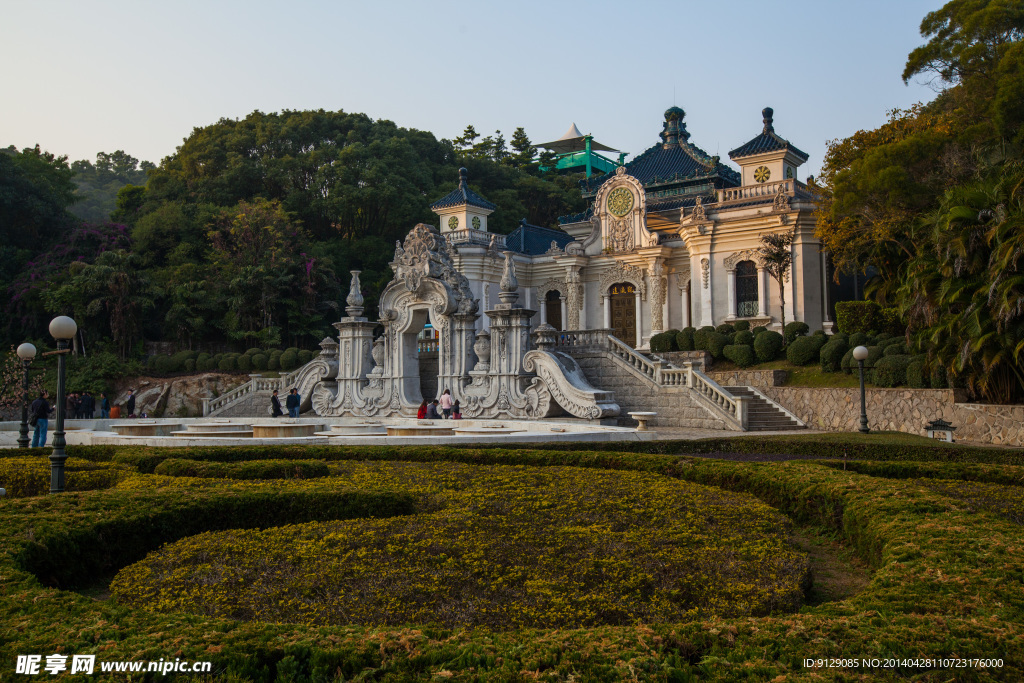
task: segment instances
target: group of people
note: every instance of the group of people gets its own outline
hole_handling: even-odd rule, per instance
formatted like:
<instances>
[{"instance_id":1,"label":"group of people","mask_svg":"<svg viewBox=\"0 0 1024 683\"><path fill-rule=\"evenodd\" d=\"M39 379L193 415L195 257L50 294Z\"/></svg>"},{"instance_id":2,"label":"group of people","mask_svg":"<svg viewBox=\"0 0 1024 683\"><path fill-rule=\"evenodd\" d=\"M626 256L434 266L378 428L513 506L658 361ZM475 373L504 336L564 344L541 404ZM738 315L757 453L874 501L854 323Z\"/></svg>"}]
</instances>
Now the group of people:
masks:
<instances>
[{"instance_id":1,"label":"group of people","mask_svg":"<svg viewBox=\"0 0 1024 683\"><path fill-rule=\"evenodd\" d=\"M286 399L286 407L290 418L298 418L301 404L301 399L296 388L291 388ZM284 414L278 395L278 390L274 390L271 399L271 411L272 417L278 417Z\"/></svg>"},{"instance_id":2,"label":"group of people","mask_svg":"<svg viewBox=\"0 0 1024 683\"><path fill-rule=\"evenodd\" d=\"M445 389L440 398L430 401L424 400L419 407L417 414L417 419L461 419L460 401L453 400L449 389Z\"/></svg>"},{"instance_id":3,"label":"group of people","mask_svg":"<svg viewBox=\"0 0 1024 683\"><path fill-rule=\"evenodd\" d=\"M29 424L34 427L31 447L44 447L46 443L48 424L51 413L56 410L56 406L51 406L48 398L48 394L45 390L40 392L38 398L33 401L28 412ZM81 393L74 392L67 396L65 404L65 414L67 419L91 419L95 417L97 401L88 390ZM110 399L105 392L101 392L99 397L100 419L111 419L112 412L116 413L113 417L120 417L120 409L112 406ZM125 404L125 410L129 417L134 417L134 410L136 401L133 390L129 390L128 396Z\"/></svg>"}]
</instances>

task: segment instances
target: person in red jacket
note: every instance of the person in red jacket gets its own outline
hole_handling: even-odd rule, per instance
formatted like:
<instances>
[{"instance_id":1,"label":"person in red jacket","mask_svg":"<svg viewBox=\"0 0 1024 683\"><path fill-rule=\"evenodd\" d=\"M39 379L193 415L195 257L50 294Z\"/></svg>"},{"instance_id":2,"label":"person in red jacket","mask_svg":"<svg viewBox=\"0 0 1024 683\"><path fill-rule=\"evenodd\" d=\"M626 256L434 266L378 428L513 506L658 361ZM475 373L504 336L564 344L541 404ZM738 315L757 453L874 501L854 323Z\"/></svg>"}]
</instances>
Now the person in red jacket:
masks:
<instances>
[{"instance_id":1,"label":"person in red jacket","mask_svg":"<svg viewBox=\"0 0 1024 683\"><path fill-rule=\"evenodd\" d=\"M425 419L427 411L427 402L424 398L418 410L417 415L417 419Z\"/></svg>"}]
</instances>

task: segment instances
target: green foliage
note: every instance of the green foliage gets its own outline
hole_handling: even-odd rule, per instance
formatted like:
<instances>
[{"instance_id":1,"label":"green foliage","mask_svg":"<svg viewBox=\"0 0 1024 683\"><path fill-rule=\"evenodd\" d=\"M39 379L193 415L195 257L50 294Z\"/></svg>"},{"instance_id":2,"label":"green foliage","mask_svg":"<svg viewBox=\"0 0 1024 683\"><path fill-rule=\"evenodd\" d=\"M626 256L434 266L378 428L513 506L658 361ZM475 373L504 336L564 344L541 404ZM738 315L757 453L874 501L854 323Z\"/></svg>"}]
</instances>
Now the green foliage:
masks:
<instances>
[{"instance_id":1,"label":"green foliage","mask_svg":"<svg viewBox=\"0 0 1024 683\"><path fill-rule=\"evenodd\" d=\"M664 332L652 336L650 340L650 347L652 352L659 353L668 352L677 350L675 342L675 335L668 332Z\"/></svg>"},{"instance_id":2,"label":"green foliage","mask_svg":"<svg viewBox=\"0 0 1024 683\"><path fill-rule=\"evenodd\" d=\"M290 371L298 367L298 351L294 348L289 348L282 353L279 360L281 370L286 371Z\"/></svg>"},{"instance_id":3,"label":"green foliage","mask_svg":"<svg viewBox=\"0 0 1024 683\"><path fill-rule=\"evenodd\" d=\"M268 369L268 356L263 353L256 353L251 358L252 369L258 371L263 371Z\"/></svg>"},{"instance_id":4,"label":"green foliage","mask_svg":"<svg viewBox=\"0 0 1024 683\"><path fill-rule=\"evenodd\" d=\"M820 348L819 355L820 364L823 372L831 373L846 369L841 366L844 357L851 348L844 337L837 335L827 342Z\"/></svg>"},{"instance_id":5,"label":"green foliage","mask_svg":"<svg viewBox=\"0 0 1024 683\"><path fill-rule=\"evenodd\" d=\"M118 195L122 188L128 185L145 186L147 170L155 167L152 163L138 160L121 150L111 153L101 152L97 154L95 165L86 160L76 161L70 165L75 174L74 180L80 200L70 210L82 220L93 223L101 223L111 220L111 216L118 207Z\"/></svg>"},{"instance_id":6,"label":"green foliage","mask_svg":"<svg viewBox=\"0 0 1024 683\"><path fill-rule=\"evenodd\" d=\"M745 342L732 345L728 345L724 347L723 352L724 357L739 367L744 368L751 366L755 363L755 356L753 347Z\"/></svg>"},{"instance_id":7,"label":"green foliage","mask_svg":"<svg viewBox=\"0 0 1024 683\"><path fill-rule=\"evenodd\" d=\"M819 353L826 341L822 336L811 336L795 337L793 341L786 346L786 357L789 362L795 365L808 365L819 360Z\"/></svg>"},{"instance_id":8,"label":"green foliage","mask_svg":"<svg viewBox=\"0 0 1024 683\"><path fill-rule=\"evenodd\" d=\"M902 355L907 355L908 351L905 343L896 338L893 342L882 345L884 349L883 356Z\"/></svg>"},{"instance_id":9,"label":"green foliage","mask_svg":"<svg viewBox=\"0 0 1024 683\"><path fill-rule=\"evenodd\" d=\"M906 369L906 383L908 387L919 389L929 388L929 378L926 370L927 364L927 360L925 356L921 355L912 358Z\"/></svg>"},{"instance_id":10,"label":"green foliage","mask_svg":"<svg viewBox=\"0 0 1024 683\"><path fill-rule=\"evenodd\" d=\"M306 479L329 476L328 466L321 460L265 460L234 463L208 462L171 458L161 461L153 470L155 474L180 477L219 478L248 480L257 479Z\"/></svg>"},{"instance_id":11,"label":"green foliage","mask_svg":"<svg viewBox=\"0 0 1024 683\"><path fill-rule=\"evenodd\" d=\"M705 350L711 353L715 360L722 359L725 346L730 345L730 339L727 335L716 332L708 332L706 336L707 340L707 346Z\"/></svg>"},{"instance_id":12,"label":"green foliage","mask_svg":"<svg viewBox=\"0 0 1024 683\"><path fill-rule=\"evenodd\" d=\"M74 220L68 211L75 200L73 179L74 173L68 165L66 156L58 156L42 151L38 145L18 152L13 146L0 150L0 245L7 248L31 250L31 254L42 253L71 228ZM10 273L3 273L4 283Z\"/></svg>"},{"instance_id":13,"label":"green foliage","mask_svg":"<svg viewBox=\"0 0 1024 683\"><path fill-rule=\"evenodd\" d=\"M306 349L302 349L297 353L298 359L298 364L300 367L310 362L314 357L314 352L310 350Z\"/></svg>"},{"instance_id":14,"label":"green foliage","mask_svg":"<svg viewBox=\"0 0 1024 683\"><path fill-rule=\"evenodd\" d=\"M849 345L851 349L862 345L866 346L870 344L870 339L866 333L861 332L857 332L849 335Z\"/></svg>"},{"instance_id":15,"label":"green foliage","mask_svg":"<svg viewBox=\"0 0 1024 683\"><path fill-rule=\"evenodd\" d=\"M857 347L851 347L843 354L840 364L841 371L847 374L851 374L856 367L856 363L853 357L853 349Z\"/></svg>"},{"instance_id":16,"label":"green foliage","mask_svg":"<svg viewBox=\"0 0 1024 683\"><path fill-rule=\"evenodd\" d=\"M235 354L224 354L217 363L217 369L223 372L233 372L238 369Z\"/></svg>"},{"instance_id":17,"label":"green foliage","mask_svg":"<svg viewBox=\"0 0 1024 683\"><path fill-rule=\"evenodd\" d=\"M13 457L0 458L0 482L7 491L7 496L11 498L19 498L45 495L49 493L51 481L51 466L49 460L38 455L22 455L25 451L18 449ZM109 488L131 473L129 469L110 463L96 463L69 457L65 465L65 485L67 491L89 491ZM31 449L36 452L50 449Z\"/></svg>"},{"instance_id":18,"label":"green foliage","mask_svg":"<svg viewBox=\"0 0 1024 683\"><path fill-rule=\"evenodd\" d=\"M694 349L696 350L707 351L710 343L710 336L716 332L713 326L704 326L694 331Z\"/></svg>"},{"instance_id":19,"label":"green foliage","mask_svg":"<svg viewBox=\"0 0 1024 683\"><path fill-rule=\"evenodd\" d=\"M783 349L784 343L782 335L780 333L770 330L766 331L756 336L754 340L754 350L759 362L769 362L775 360Z\"/></svg>"},{"instance_id":20,"label":"green foliage","mask_svg":"<svg viewBox=\"0 0 1024 683\"><path fill-rule=\"evenodd\" d=\"M752 346L753 344L754 335L748 330L737 331L734 337L734 344L743 344Z\"/></svg>"},{"instance_id":21,"label":"green foliage","mask_svg":"<svg viewBox=\"0 0 1024 683\"><path fill-rule=\"evenodd\" d=\"M868 355L864 362L865 370L870 374L884 354L884 347L872 345L867 347ZM854 367L856 367L856 362L854 362Z\"/></svg>"},{"instance_id":22,"label":"green foliage","mask_svg":"<svg viewBox=\"0 0 1024 683\"><path fill-rule=\"evenodd\" d=\"M252 370L251 357L248 355L243 354L236 357L235 362L238 371L248 373Z\"/></svg>"},{"instance_id":23,"label":"green foliage","mask_svg":"<svg viewBox=\"0 0 1024 683\"><path fill-rule=\"evenodd\" d=\"M736 332L750 331L750 322L745 320L740 320L732 324Z\"/></svg>"},{"instance_id":24,"label":"green foliage","mask_svg":"<svg viewBox=\"0 0 1024 683\"><path fill-rule=\"evenodd\" d=\"M734 334L736 330L732 324L724 323L719 325L714 330L720 334L727 335Z\"/></svg>"},{"instance_id":25,"label":"green foliage","mask_svg":"<svg viewBox=\"0 0 1024 683\"><path fill-rule=\"evenodd\" d=\"M809 331L809 326L803 322L795 321L785 325L784 332L785 343L788 344L792 343L796 338L807 335Z\"/></svg>"},{"instance_id":26,"label":"green foliage","mask_svg":"<svg viewBox=\"0 0 1024 683\"><path fill-rule=\"evenodd\" d=\"M880 321L881 307L873 301L842 301L835 304L836 319L837 327L841 333L851 335L881 329Z\"/></svg>"},{"instance_id":27,"label":"green foliage","mask_svg":"<svg viewBox=\"0 0 1024 683\"><path fill-rule=\"evenodd\" d=\"M686 327L676 335L676 346L679 351L691 351L696 350L695 341L695 333L698 331L693 327Z\"/></svg>"},{"instance_id":28,"label":"green foliage","mask_svg":"<svg viewBox=\"0 0 1024 683\"><path fill-rule=\"evenodd\" d=\"M944 366L933 361L930 362L929 379L930 387L934 389L942 389L951 388L948 375Z\"/></svg>"},{"instance_id":29,"label":"green foliage","mask_svg":"<svg viewBox=\"0 0 1024 683\"><path fill-rule=\"evenodd\" d=\"M753 335L756 336L767 331L768 331L766 327L762 326L757 326L759 327L756 327L751 330Z\"/></svg>"},{"instance_id":30,"label":"green foliage","mask_svg":"<svg viewBox=\"0 0 1024 683\"><path fill-rule=\"evenodd\" d=\"M907 371L911 361L911 355L885 355L874 364L874 371L873 375L875 384L881 387L895 387L905 385L907 381Z\"/></svg>"},{"instance_id":31,"label":"green foliage","mask_svg":"<svg viewBox=\"0 0 1024 683\"><path fill-rule=\"evenodd\" d=\"M185 360L183 364L183 370L188 373L192 373L196 371L196 360L190 358Z\"/></svg>"},{"instance_id":32,"label":"green foliage","mask_svg":"<svg viewBox=\"0 0 1024 683\"><path fill-rule=\"evenodd\" d=\"M268 370L275 371L280 370L281 368L280 360L282 353L279 349L272 349L268 358Z\"/></svg>"}]
</instances>

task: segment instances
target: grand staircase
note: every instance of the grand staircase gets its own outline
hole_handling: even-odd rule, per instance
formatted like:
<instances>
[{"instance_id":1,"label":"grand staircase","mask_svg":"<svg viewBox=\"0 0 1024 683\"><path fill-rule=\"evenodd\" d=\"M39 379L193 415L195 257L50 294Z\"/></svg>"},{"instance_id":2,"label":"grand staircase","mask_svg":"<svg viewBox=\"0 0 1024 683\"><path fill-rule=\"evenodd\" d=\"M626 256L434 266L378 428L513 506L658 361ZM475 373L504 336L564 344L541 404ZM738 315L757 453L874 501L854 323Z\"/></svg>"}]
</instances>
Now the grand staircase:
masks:
<instances>
[{"instance_id":1,"label":"grand staircase","mask_svg":"<svg viewBox=\"0 0 1024 683\"><path fill-rule=\"evenodd\" d=\"M735 397L742 396L748 397L746 431L777 431L806 429L806 425L797 421L775 404L770 402L749 387L743 386L729 386L724 388Z\"/></svg>"}]
</instances>

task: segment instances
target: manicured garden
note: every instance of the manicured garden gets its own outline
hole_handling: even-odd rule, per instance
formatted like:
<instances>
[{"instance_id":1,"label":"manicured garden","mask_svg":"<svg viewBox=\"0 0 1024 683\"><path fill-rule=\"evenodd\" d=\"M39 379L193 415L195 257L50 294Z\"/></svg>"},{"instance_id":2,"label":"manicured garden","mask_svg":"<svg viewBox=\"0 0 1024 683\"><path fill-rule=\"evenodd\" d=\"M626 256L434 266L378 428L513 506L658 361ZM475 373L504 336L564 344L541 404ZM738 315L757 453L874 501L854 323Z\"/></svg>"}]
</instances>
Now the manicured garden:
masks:
<instances>
[{"instance_id":1,"label":"manicured garden","mask_svg":"<svg viewBox=\"0 0 1024 683\"><path fill-rule=\"evenodd\" d=\"M907 435L840 435L629 443L652 454L565 444L556 449L398 448L215 448L193 449L80 448L67 481L95 489L48 497L36 478L42 453L0 452L0 479L25 469L17 496L0 500L0 617L6 628L0 646L5 667L23 653L96 654L106 659L210 659L219 677L231 680L770 680L779 676L833 680L1020 680L1024 675L1024 532L1020 503L1022 451L937 444ZM807 604L794 613L790 598L802 556L787 545L787 520L804 529L832 535L873 570L868 587L839 601ZM808 669L804 658L1001 658L1001 668L902 665L889 669ZM696 456L702 452L827 458L745 463ZM786 569L752 580L753 567ZM118 572L109 599L102 586Z\"/></svg>"}]
</instances>

